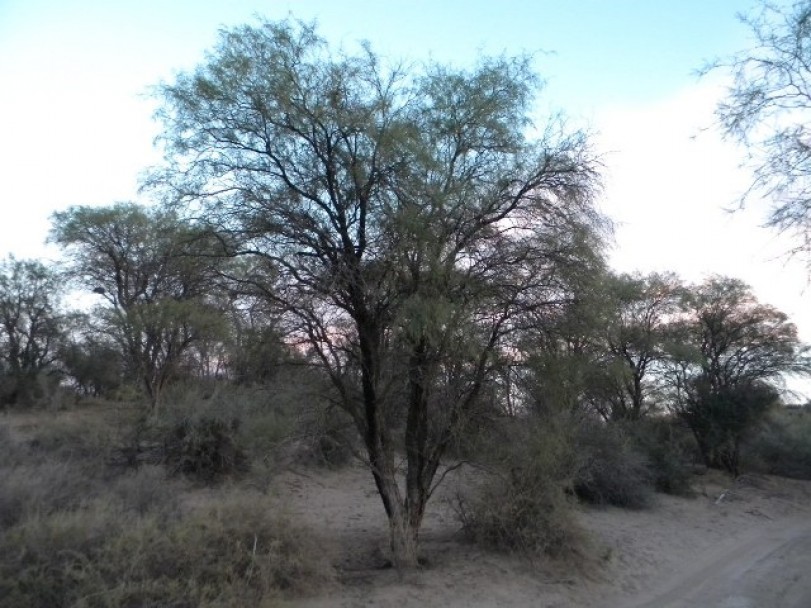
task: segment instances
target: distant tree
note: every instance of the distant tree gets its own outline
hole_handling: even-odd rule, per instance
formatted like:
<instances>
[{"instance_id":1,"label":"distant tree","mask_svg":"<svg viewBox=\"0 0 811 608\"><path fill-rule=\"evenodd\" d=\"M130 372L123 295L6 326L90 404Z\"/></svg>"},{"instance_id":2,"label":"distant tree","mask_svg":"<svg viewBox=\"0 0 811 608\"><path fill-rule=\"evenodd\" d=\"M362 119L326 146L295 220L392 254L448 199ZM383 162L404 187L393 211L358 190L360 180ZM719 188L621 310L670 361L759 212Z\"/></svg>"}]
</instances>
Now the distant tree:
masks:
<instances>
[{"instance_id":1,"label":"distant tree","mask_svg":"<svg viewBox=\"0 0 811 608\"><path fill-rule=\"evenodd\" d=\"M0 398L5 405L28 401L40 374L49 369L56 358L57 346L62 335L61 318L57 308L62 291L60 278L57 273L36 260L20 260L10 257L0 263L0 372L2 388Z\"/></svg>"},{"instance_id":2,"label":"distant tree","mask_svg":"<svg viewBox=\"0 0 811 608\"><path fill-rule=\"evenodd\" d=\"M690 289L683 298L683 319L676 324L678 339L671 343L669 376L673 394L673 406L677 415L686 422L694 434L706 464L738 473L740 442L779 398L777 387L785 374L809 374L808 348L799 341L796 328L782 312L758 302L747 285L736 279L717 277Z\"/></svg>"},{"instance_id":3,"label":"distant tree","mask_svg":"<svg viewBox=\"0 0 811 608\"><path fill-rule=\"evenodd\" d=\"M158 405L162 391L175 374L185 352L196 342L221 330L223 317L211 296L218 286L219 269L224 262L220 240L216 236L200 230L181 220L172 212L130 203L121 203L108 207L75 207L54 214L51 239L64 247L71 264L72 273L88 291L98 294L106 304L98 307L95 313L107 333L119 346L131 373L143 387L154 410Z\"/></svg>"},{"instance_id":4,"label":"distant tree","mask_svg":"<svg viewBox=\"0 0 811 608\"><path fill-rule=\"evenodd\" d=\"M276 326L276 322L271 316L240 311L242 313L234 324L234 336L230 344L228 360L230 374L238 384L269 384L274 379L282 364L291 359L290 346L285 343L284 338Z\"/></svg>"},{"instance_id":5,"label":"distant tree","mask_svg":"<svg viewBox=\"0 0 811 608\"><path fill-rule=\"evenodd\" d=\"M613 398L621 371L611 364L604 337L604 330L613 311L613 305L606 290L606 269L594 268L593 274L573 287L570 301L561 303L555 308L540 311L539 317L522 332L520 366L517 371L517 383L529 410L543 418L559 413L580 417L596 413L608 416L606 404L609 398Z\"/></svg>"},{"instance_id":6,"label":"distant tree","mask_svg":"<svg viewBox=\"0 0 811 608\"><path fill-rule=\"evenodd\" d=\"M124 362L121 350L116 343L105 335L104 327L96 327L97 323L93 323L88 314L74 313L66 318L66 335L59 348L58 356L60 367L65 376L80 394L97 397L106 396L122 385L124 378Z\"/></svg>"},{"instance_id":7,"label":"distant tree","mask_svg":"<svg viewBox=\"0 0 811 608\"><path fill-rule=\"evenodd\" d=\"M534 407L541 410L558 409L596 413L605 420L639 419L655 406L649 395L655 387L660 365L665 358L669 324L679 305L680 281L673 275L615 275L607 271L598 272L580 287L569 304L559 308L558 314L537 323L526 334L525 351L530 371L529 379Z\"/></svg>"},{"instance_id":8,"label":"distant tree","mask_svg":"<svg viewBox=\"0 0 811 608\"><path fill-rule=\"evenodd\" d=\"M412 76L398 66L388 67L366 47L357 55L333 53L310 25L266 22L225 31L204 64L160 88L168 165L152 178L188 207L196 203L218 232L239 243L234 252L255 258L256 267L266 267L251 282L276 308L291 339L298 340L331 377L337 403L349 413L364 441L369 465L390 523L393 558L398 567L417 566L418 534L444 452L514 341L533 313L569 299L568 276L588 272L598 257L600 219L591 204L596 185L596 165L582 133L566 133L557 120L540 129L538 139L528 139L533 94L539 83L524 59L485 59L469 72L431 64ZM401 487L397 450L405 449L405 483Z\"/></svg>"},{"instance_id":9,"label":"distant tree","mask_svg":"<svg viewBox=\"0 0 811 608\"><path fill-rule=\"evenodd\" d=\"M744 201L752 194L767 196L773 202L767 225L795 236L797 244L791 248L792 253L811 255L811 124L811 1L803 0L784 6L763 0L759 10L741 18L754 35L754 46L725 61L714 62L707 70L730 70L734 80L725 98L718 106L717 115L726 134L744 144L749 150L754 170L754 182Z\"/></svg>"},{"instance_id":10,"label":"distant tree","mask_svg":"<svg viewBox=\"0 0 811 608\"><path fill-rule=\"evenodd\" d=\"M80 341L69 341L60 351L59 358L67 378L71 380L80 394L88 396L98 397L107 396L122 384L124 366L120 349L115 345L91 338L87 338Z\"/></svg>"},{"instance_id":11,"label":"distant tree","mask_svg":"<svg viewBox=\"0 0 811 608\"><path fill-rule=\"evenodd\" d=\"M609 363L618 373L613 376L617 383L614 390L608 397L612 419L638 419L654 406L646 398L653 367L665 359L668 327L679 306L681 287L679 279L673 274L652 274L647 276L637 275L622 275L609 278L606 296L612 311L606 323L603 335L610 358Z\"/></svg>"}]
</instances>

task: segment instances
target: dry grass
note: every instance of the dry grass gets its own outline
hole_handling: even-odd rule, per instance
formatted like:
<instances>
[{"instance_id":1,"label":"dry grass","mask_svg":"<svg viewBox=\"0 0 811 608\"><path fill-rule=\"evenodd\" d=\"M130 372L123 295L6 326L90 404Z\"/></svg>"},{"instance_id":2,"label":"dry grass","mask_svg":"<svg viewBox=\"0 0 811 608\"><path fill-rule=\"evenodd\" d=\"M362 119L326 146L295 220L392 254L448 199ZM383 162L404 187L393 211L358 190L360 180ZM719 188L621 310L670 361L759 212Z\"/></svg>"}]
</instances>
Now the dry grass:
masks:
<instances>
[{"instance_id":1,"label":"dry grass","mask_svg":"<svg viewBox=\"0 0 811 608\"><path fill-rule=\"evenodd\" d=\"M269 605L283 596L310 593L332 579L333 573L310 533L295 524L274 499L238 484L209 491L178 477L168 477L166 467L154 465L126 468L109 464L134 417L130 409L94 408L90 410L12 414L0 419L0 597L4 606L36 608L138 606L168 607Z\"/></svg>"}]
</instances>

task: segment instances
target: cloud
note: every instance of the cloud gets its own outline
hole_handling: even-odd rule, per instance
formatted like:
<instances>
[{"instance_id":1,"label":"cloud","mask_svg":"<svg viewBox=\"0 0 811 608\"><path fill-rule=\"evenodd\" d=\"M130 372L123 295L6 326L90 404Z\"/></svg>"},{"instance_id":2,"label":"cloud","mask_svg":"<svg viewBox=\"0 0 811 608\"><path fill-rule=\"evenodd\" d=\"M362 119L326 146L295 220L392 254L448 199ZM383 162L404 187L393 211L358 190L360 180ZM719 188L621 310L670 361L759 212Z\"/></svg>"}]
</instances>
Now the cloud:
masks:
<instances>
[{"instance_id":1,"label":"cloud","mask_svg":"<svg viewBox=\"0 0 811 608\"><path fill-rule=\"evenodd\" d=\"M601 208L617 222L616 245L609 256L612 266L622 272L675 271L688 281L700 281L714 273L740 278L750 284L761 301L771 304L788 314L797 325L803 340L811 342L811 311L807 269L800 260L787 260L784 254L790 245L783 236L762 227L766 202L752 205L735 213L730 213L749 184L752 176L741 166L743 151L723 139L713 125L713 112L717 101L723 93L723 82L701 82L651 104L614 107L599 113L595 119L599 147L606 152L606 186ZM794 382L789 385L809 397L811 393L811 384Z\"/></svg>"}]
</instances>

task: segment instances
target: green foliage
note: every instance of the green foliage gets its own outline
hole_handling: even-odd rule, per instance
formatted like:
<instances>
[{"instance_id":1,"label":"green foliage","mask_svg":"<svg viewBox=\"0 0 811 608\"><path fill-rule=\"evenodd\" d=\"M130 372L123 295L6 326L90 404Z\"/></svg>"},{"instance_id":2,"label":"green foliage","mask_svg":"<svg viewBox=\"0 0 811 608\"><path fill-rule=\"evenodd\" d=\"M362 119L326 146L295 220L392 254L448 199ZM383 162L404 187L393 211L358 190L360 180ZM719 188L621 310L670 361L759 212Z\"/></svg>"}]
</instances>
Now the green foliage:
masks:
<instances>
[{"instance_id":1,"label":"green foliage","mask_svg":"<svg viewBox=\"0 0 811 608\"><path fill-rule=\"evenodd\" d=\"M291 358L290 354L281 337L275 329L271 327L247 328L239 330L229 356L229 370L237 383L248 385L268 385L272 382L287 360Z\"/></svg>"},{"instance_id":2,"label":"green foliage","mask_svg":"<svg viewBox=\"0 0 811 608\"><path fill-rule=\"evenodd\" d=\"M653 475L648 461L621 425L587 422L579 426L576 437L577 455L580 464L573 481L573 490L579 498L590 503L600 505L610 505L627 508L640 509L650 505L653 492Z\"/></svg>"},{"instance_id":3,"label":"green foliage","mask_svg":"<svg viewBox=\"0 0 811 608\"><path fill-rule=\"evenodd\" d=\"M749 470L799 479L811 479L811 410L790 410L775 408L769 414L762 425L746 440L742 449L743 467Z\"/></svg>"},{"instance_id":4,"label":"green foliage","mask_svg":"<svg viewBox=\"0 0 811 608\"><path fill-rule=\"evenodd\" d=\"M180 473L202 482L211 483L228 476L245 472L250 466L243 448L239 445L238 430L238 421L226 422L219 418L205 417L186 418L175 424L169 431L164 440L164 461L173 473Z\"/></svg>"},{"instance_id":5,"label":"green foliage","mask_svg":"<svg viewBox=\"0 0 811 608\"><path fill-rule=\"evenodd\" d=\"M739 474L740 452L741 443L763 419L769 410L779 402L779 395L775 389L767 384L755 382L749 385L738 385L716 389L705 387L698 387L695 391L694 397L680 410L679 415L692 429L707 465L724 469L733 474Z\"/></svg>"},{"instance_id":6,"label":"green foliage","mask_svg":"<svg viewBox=\"0 0 811 608\"><path fill-rule=\"evenodd\" d=\"M677 311L682 288L680 280L673 274L651 274L646 276L638 275L612 276L608 278L606 289L609 311L606 326L598 330L598 335L604 339L608 357L603 366L617 370L608 377L613 381L612 391L604 391L604 405L600 408L603 418L613 420L638 420L655 408L649 397L651 377L667 356L665 347L669 332L668 320Z\"/></svg>"},{"instance_id":7,"label":"green foliage","mask_svg":"<svg viewBox=\"0 0 811 608\"><path fill-rule=\"evenodd\" d=\"M272 309L282 311L280 322L302 346L310 363L323 367L333 384L335 401L348 412L364 442L385 501L401 507L388 512L406 514L407 526L419 526L436 468L457 429L494 373L502 353L514 353L515 331L571 300L574 281L600 265L604 222L593 206L598 166L583 132L568 132L557 116L536 129L531 116L539 80L528 57L483 58L468 70L428 63L411 73L378 57L369 49L333 51L312 25L287 20L226 29L200 66L158 87L167 163L151 175L150 184L170 194L176 209L192 209L251 263L241 283ZM408 491L393 492L398 445L406 451ZM403 522L391 522L393 534L404 529ZM416 553L405 560L416 566Z\"/></svg>"},{"instance_id":8,"label":"green foliage","mask_svg":"<svg viewBox=\"0 0 811 608\"><path fill-rule=\"evenodd\" d=\"M808 145L809 131L808 112L811 107L811 93L808 86L811 75L808 52L811 35L809 28L809 5L807 0L791 2L775 2L761 0L756 8L741 19L749 26L752 48L742 50L726 60L713 63L705 71L722 70L731 84L716 110L722 131L746 146L754 175L751 188L747 189L743 202L752 197L757 201L765 196L771 203L768 218L768 225L795 238L790 253L809 254L809 233L811 229L811 214L808 203L808 193L811 164Z\"/></svg>"},{"instance_id":9,"label":"green foliage","mask_svg":"<svg viewBox=\"0 0 811 608\"><path fill-rule=\"evenodd\" d=\"M59 358L66 376L74 383L76 388L83 396L106 397L113 395L122 385L124 367L120 349L111 344L100 343L92 339L86 339L79 341L69 341L60 349Z\"/></svg>"}]
</instances>

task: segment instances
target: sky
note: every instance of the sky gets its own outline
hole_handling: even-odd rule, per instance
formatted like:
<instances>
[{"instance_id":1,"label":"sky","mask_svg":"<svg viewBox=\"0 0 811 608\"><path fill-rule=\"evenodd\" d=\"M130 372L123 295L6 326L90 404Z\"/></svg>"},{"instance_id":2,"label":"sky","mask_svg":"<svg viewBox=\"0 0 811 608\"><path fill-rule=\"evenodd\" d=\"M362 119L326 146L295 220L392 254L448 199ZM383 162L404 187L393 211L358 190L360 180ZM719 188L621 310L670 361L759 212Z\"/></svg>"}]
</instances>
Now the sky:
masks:
<instances>
[{"instance_id":1,"label":"sky","mask_svg":"<svg viewBox=\"0 0 811 608\"><path fill-rule=\"evenodd\" d=\"M701 79L696 73L706 62L752 46L749 30L735 17L754 8L754 0L499 0L47 0L0 0L0 256L55 258L59 252L44 245L51 213L75 204L103 205L122 200L145 200L136 193L140 172L162 159L152 142L158 133L149 88L195 66L215 43L219 28L290 16L318 23L319 32L333 44L351 49L363 39L379 54L392 60L433 61L470 66L481 54L531 54L546 84L538 106L538 122L546 113L563 110L573 128L588 128L603 159L605 186L598 205L617 224L609 261L618 272L676 271L687 281L699 281L712 274L735 276L751 284L760 299L790 314L805 341L811 342L811 298L805 266L781 255L792 243L762 227L766 204L754 204L735 214L729 213L752 176L741 164L744 151L723 139L714 127L713 110L724 91L725 75L719 71ZM811 383L800 389L811 398Z\"/></svg>"}]
</instances>

